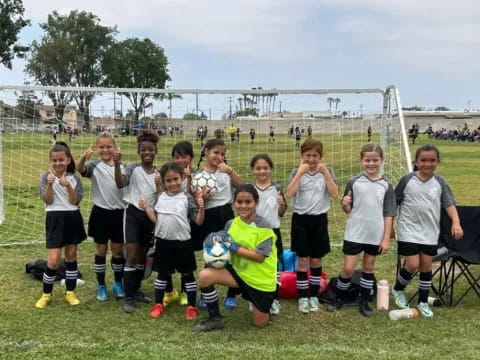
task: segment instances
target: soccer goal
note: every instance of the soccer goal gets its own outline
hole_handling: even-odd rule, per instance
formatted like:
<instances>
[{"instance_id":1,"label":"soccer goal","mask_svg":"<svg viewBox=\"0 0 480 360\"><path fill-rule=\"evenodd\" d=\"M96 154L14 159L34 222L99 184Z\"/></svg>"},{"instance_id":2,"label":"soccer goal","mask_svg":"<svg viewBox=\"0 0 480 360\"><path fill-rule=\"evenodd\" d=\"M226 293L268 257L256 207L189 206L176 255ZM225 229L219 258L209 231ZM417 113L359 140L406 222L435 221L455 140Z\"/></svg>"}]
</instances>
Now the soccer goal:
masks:
<instances>
[{"instance_id":1,"label":"soccer goal","mask_svg":"<svg viewBox=\"0 0 480 360\"><path fill-rule=\"evenodd\" d=\"M120 146L124 162L137 162L135 135L147 127L160 134L156 164L160 165L170 159L171 148L177 141L187 140L193 143L195 151L194 165L196 169L204 141L215 136L223 138L227 146L227 162L248 182L254 181L250 169L250 159L257 153L269 153L274 163L273 180L285 188L290 172L299 165L299 145L310 136L322 141L325 151L324 161L333 168L341 193L349 176L360 172L359 153L361 146L369 141L382 144L386 155L383 173L393 184L412 167L398 91L393 85L383 89L369 89L267 90L259 88L240 90L200 90L92 88L79 88L36 86L0 86L0 244L24 244L44 240L44 208L38 194L38 184L41 173L49 169L49 150L55 139L68 142L76 160L90 144L94 144L97 132L110 131ZM332 242L340 244L345 218L340 208L339 201L334 200L329 214ZM91 208L89 180L83 181L85 194L80 206L86 223ZM289 243L290 211L281 222L285 244Z\"/></svg>"}]
</instances>

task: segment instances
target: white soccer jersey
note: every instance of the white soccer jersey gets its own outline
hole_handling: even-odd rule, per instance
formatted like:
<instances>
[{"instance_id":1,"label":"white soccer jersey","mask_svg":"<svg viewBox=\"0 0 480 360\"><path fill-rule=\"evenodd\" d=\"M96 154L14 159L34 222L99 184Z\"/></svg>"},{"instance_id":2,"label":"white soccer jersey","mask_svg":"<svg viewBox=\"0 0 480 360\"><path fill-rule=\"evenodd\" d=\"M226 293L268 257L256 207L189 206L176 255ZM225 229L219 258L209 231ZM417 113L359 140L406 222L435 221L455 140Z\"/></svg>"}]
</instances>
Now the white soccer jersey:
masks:
<instances>
[{"instance_id":1,"label":"white soccer jersey","mask_svg":"<svg viewBox=\"0 0 480 360\"><path fill-rule=\"evenodd\" d=\"M383 239L384 233L384 217L392 217L396 215L396 205L394 192L392 187L388 180L383 177L377 180L373 180L362 173L351 178L347 183L344 195L351 191L352 195L351 211L348 217L344 234L344 240L362 244L379 245Z\"/></svg>"},{"instance_id":2,"label":"white soccer jersey","mask_svg":"<svg viewBox=\"0 0 480 360\"><path fill-rule=\"evenodd\" d=\"M156 200L156 188L154 178L155 175L153 170L151 174L147 173L140 164L134 163L136 164L128 164L125 168L125 173L123 176L127 186L124 192L123 200L127 203L132 205L138 208L138 204L141 196L143 196L148 206L152 208L155 206Z\"/></svg>"},{"instance_id":3,"label":"white soccer jersey","mask_svg":"<svg viewBox=\"0 0 480 360\"><path fill-rule=\"evenodd\" d=\"M283 196L280 186L272 183L271 185L264 189L260 188L255 184L253 184L257 191L259 195L259 202L256 211L257 215L261 216L265 221L269 225L265 227L275 229L280 227L280 218L278 212L279 207L277 197L279 192Z\"/></svg>"},{"instance_id":4,"label":"white soccer jersey","mask_svg":"<svg viewBox=\"0 0 480 360\"><path fill-rule=\"evenodd\" d=\"M86 163L85 172L81 175L92 179L91 191L92 202L98 207L109 210L122 209L126 206L123 201L124 189L119 189L116 184L115 179L115 165L111 165L101 160L97 160ZM126 172L123 164L120 165L122 175Z\"/></svg>"},{"instance_id":5,"label":"white soccer jersey","mask_svg":"<svg viewBox=\"0 0 480 360\"><path fill-rule=\"evenodd\" d=\"M59 177L55 177L55 181L53 184L53 200L52 204L45 204L45 211L75 211L79 209L78 203L79 204L83 197L83 189L82 184L80 179L77 175L73 174L67 174L66 178L76 193L77 195L77 204L70 204L67 188L59 184ZM44 173L40 179L40 198L44 199L48 182L47 178L49 173Z\"/></svg>"},{"instance_id":6,"label":"white soccer jersey","mask_svg":"<svg viewBox=\"0 0 480 360\"><path fill-rule=\"evenodd\" d=\"M399 215L397 225L397 233L398 241L409 242L430 245L437 245L440 232L440 226L441 208L446 208L455 204L455 199L445 179L435 174L427 180L423 180L418 177L414 171L404 176L400 181L395 190L396 199L399 206Z\"/></svg>"},{"instance_id":7,"label":"white soccer jersey","mask_svg":"<svg viewBox=\"0 0 480 360\"><path fill-rule=\"evenodd\" d=\"M170 195L166 192L162 192L155 206L155 211L157 215L157 220L155 228L155 236L167 240L188 240L191 238L190 231L190 219L194 218L198 210L193 198L190 194L183 192L174 195Z\"/></svg>"},{"instance_id":8,"label":"white soccer jersey","mask_svg":"<svg viewBox=\"0 0 480 360\"><path fill-rule=\"evenodd\" d=\"M331 205L330 197L326 186L326 182L323 174L319 172L312 174L306 173L302 176L296 192L292 199L291 205L293 212L300 214L317 215L327 213ZM290 183L298 170L296 169L291 172L290 177L288 182ZM333 170L329 167L328 170L335 182Z\"/></svg>"}]
</instances>

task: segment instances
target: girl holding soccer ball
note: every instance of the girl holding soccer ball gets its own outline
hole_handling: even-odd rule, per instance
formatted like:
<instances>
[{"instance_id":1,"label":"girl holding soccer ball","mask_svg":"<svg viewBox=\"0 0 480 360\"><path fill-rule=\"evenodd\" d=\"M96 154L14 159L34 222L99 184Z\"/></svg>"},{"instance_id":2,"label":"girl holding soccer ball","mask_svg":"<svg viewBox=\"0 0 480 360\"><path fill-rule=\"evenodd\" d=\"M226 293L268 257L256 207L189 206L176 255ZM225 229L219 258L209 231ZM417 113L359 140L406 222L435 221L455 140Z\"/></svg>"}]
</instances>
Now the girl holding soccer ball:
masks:
<instances>
[{"instance_id":1,"label":"girl holding soccer ball","mask_svg":"<svg viewBox=\"0 0 480 360\"><path fill-rule=\"evenodd\" d=\"M252 184L238 186L234 198L234 206L238 215L225 226L229 236L222 240L224 244L231 251L231 263L222 269L206 268L199 273L198 283L208 308L209 316L194 327L193 331L200 332L223 329L223 318L220 313L218 298L214 285L219 284L238 290L244 298L253 304L253 322L258 327L265 327L269 321L269 313L275 296L276 284L277 260L275 242L276 236L272 229L267 228L264 219L256 215L256 211L259 201L259 194ZM212 247L213 236L205 240L204 247Z\"/></svg>"},{"instance_id":2,"label":"girl holding soccer ball","mask_svg":"<svg viewBox=\"0 0 480 360\"><path fill-rule=\"evenodd\" d=\"M226 146L223 140L219 139L211 139L206 142L199 164L200 164L204 156L206 159L206 163L200 171L203 171L214 175L217 181L215 192L210 192L207 187L204 192L205 196L205 221L201 227L192 226L192 238L194 238L194 250L200 250L203 248L203 241L208 234L221 230L223 230L227 221L234 218L234 214L231 206L233 199L233 186L237 187L244 184L244 182L234 169L226 164L224 160L225 158ZM235 298L235 291L229 290L224 304L227 309L237 309L237 304ZM201 298L200 308L205 308Z\"/></svg>"}]
</instances>

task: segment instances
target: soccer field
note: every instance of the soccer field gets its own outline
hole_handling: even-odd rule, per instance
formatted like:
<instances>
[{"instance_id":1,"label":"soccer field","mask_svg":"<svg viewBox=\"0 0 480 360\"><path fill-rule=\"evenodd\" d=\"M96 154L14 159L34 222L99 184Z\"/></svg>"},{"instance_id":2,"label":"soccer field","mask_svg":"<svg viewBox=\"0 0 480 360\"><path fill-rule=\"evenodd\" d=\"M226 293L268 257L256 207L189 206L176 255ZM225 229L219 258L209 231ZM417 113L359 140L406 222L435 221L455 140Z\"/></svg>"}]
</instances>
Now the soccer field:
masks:
<instances>
[{"instance_id":1,"label":"soccer field","mask_svg":"<svg viewBox=\"0 0 480 360\"><path fill-rule=\"evenodd\" d=\"M24 274L24 263L47 256L42 233L44 217L43 205L37 195L38 180L42 170L48 169L49 136L25 134L20 142L18 135L3 135L4 184L7 220L0 228L0 243L40 241L30 246L0 247L0 359L98 359L144 359L148 358L171 359L237 358L268 359L316 359L373 358L377 359L448 358L475 359L480 352L478 310L479 300L471 293L456 308L435 308L435 318L390 321L386 312L376 312L374 317L366 319L353 307L347 307L336 313L329 313L322 309L317 313L301 314L296 309L297 301L283 299L281 312L266 329L259 330L253 327L246 302L240 301L240 310L232 312L222 311L225 318L225 331L195 335L191 331L193 324L184 320L184 309L175 303L167 307L165 315L158 319L149 318L149 306L140 306L134 314L128 315L121 310L120 303L111 298L103 304L95 299L95 275L93 271L94 244L89 240L79 246L79 270L83 273L86 284L76 289L82 304L75 308L69 307L63 299L61 285L55 283L53 304L41 312L33 306L41 293L41 283ZM477 144L442 141L432 141L441 149L442 161L437 172L445 176L461 205L480 205L478 185L480 174ZM271 176L284 186L291 169L298 164L299 157L292 138L279 136L276 144L269 144L266 135L259 135L256 144L248 145L245 133L240 143L228 144L227 159L247 181L252 181L248 167L249 159L258 152L274 153L275 172ZM357 159L359 149L366 139L366 134L346 134L341 138L330 135L324 139L327 163L333 165L339 183L343 184L348 177L360 170ZM376 277L392 283L395 275L396 253L391 251L377 260ZM331 253L324 258L324 270L330 276L337 276L343 261L340 246L334 246ZM332 237L335 243L340 243L344 219L335 200L331 217ZM157 163L161 164L170 158L169 149L179 138L163 137L160 141ZM136 161L134 138L120 138L119 143L126 162ZM72 150L76 159L90 142L90 138L77 137L73 143ZM87 195L82 202L82 211L86 220L91 205ZM153 279L148 279L143 286L146 294L153 295ZM429 140L424 137L420 137L412 151ZM112 272L107 269L107 284L112 282ZM283 232L288 235L289 223L283 222ZM195 142L197 162L201 147ZM413 293L417 284L412 284L406 291ZM87 194L90 184L86 179L83 183Z\"/></svg>"}]
</instances>

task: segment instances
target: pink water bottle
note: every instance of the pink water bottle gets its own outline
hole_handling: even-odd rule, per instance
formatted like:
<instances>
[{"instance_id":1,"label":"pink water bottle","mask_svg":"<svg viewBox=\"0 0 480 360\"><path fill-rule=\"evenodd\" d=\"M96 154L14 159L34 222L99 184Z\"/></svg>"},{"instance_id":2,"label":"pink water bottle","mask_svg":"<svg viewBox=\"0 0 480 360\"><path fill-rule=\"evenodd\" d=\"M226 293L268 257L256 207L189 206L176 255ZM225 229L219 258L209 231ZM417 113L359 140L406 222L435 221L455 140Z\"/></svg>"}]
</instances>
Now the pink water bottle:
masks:
<instances>
[{"instance_id":1,"label":"pink water bottle","mask_svg":"<svg viewBox=\"0 0 480 360\"><path fill-rule=\"evenodd\" d=\"M388 281L386 280L379 280L377 284L377 310L388 310L389 308L389 288Z\"/></svg>"}]
</instances>

